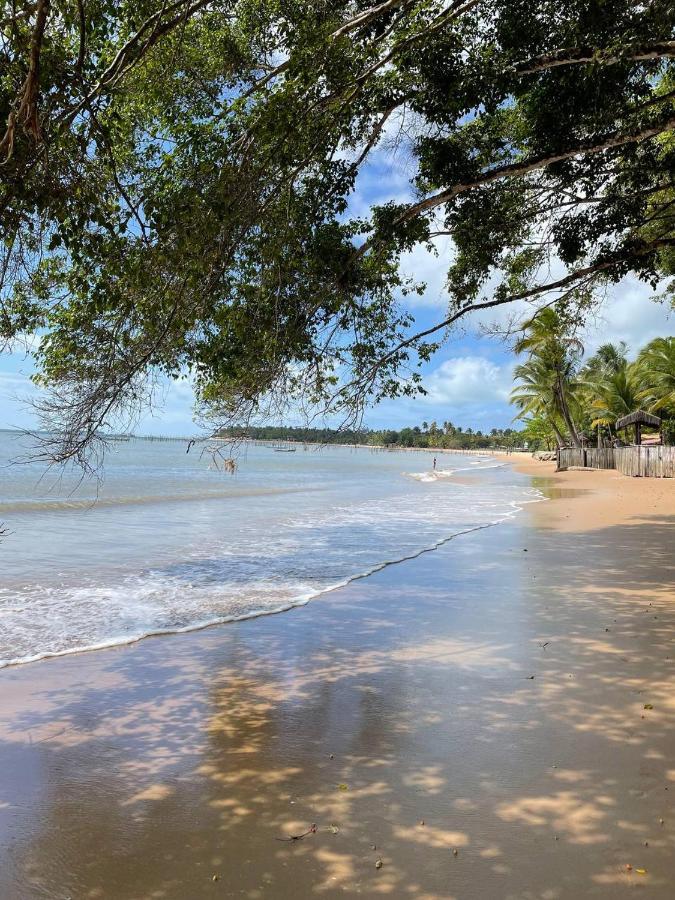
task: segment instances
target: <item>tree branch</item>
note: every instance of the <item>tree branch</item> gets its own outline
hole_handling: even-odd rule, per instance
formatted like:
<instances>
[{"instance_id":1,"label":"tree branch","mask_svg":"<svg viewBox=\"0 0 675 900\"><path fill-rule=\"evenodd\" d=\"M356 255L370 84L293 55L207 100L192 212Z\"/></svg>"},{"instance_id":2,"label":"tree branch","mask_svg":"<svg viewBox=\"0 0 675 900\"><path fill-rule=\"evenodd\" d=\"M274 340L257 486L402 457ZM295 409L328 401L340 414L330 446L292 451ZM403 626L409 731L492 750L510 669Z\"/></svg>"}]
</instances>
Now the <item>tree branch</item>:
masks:
<instances>
[{"instance_id":1,"label":"tree branch","mask_svg":"<svg viewBox=\"0 0 675 900\"><path fill-rule=\"evenodd\" d=\"M675 128L675 116L671 116L660 123L631 133L614 132L601 138L582 142L567 150L552 154L531 158L490 169L470 182L458 183L411 206L394 221L396 225L404 224L423 213L434 209L461 194L505 178L525 175L548 167L553 164L581 155L595 154L609 149L643 141ZM375 242L371 237L355 251L357 256L363 256Z\"/></svg>"},{"instance_id":2,"label":"tree branch","mask_svg":"<svg viewBox=\"0 0 675 900\"><path fill-rule=\"evenodd\" d=\"M8 116L6 130L0 145L0 153L6 152L5 163L11 159L14 147L15 131L17 123L22 124L25 130L31 134L37 143L41 138L41 130L37 107L39 92L40 64L40 56L49 10L49 0L39 0L37 7L36 20L31 39L30 55L28 72L20 92L18 100L18 109L12 109Z\"/></svg>"},{"instance_id":3,"label":"tree branch","mask_svg":"<svg viewBox=\"0 0 675 900\"><path fill-rule=\"evenodd\" d=\"M333 39L337 39L346 35L357 29L362 27L381 15L406 4L405 0L384 0L386 1L363 11L349 20L336 30L329 36Z\"/></svg>"},{"instance_id":4,"label":"tree branch","mask_svg":"<svg viewBox=\"0 0 675 900\"><path fill-rule=\"evenodd\" d=\"M675 57L675 41L670 40L647 44L628 46L619 52L615 49L606 50L594 48L564 48L552 53L533 58L514 66L514 71L519 75L535 74L555 68L583 64L595 64L606 65L615 64L627 61L645 61L654 59Z\"/></svg>"},{"instance_id":5,"label":"tree branch","mask_svg":"<svg viewBox=\"0 0 675 900\"><path fill-rule=\"evenodd\" d=\"M564 289L577 284L583 280L614 268L632 257L644 256L662 247L675 246L675 238L662 238L652 241L635 244L628 251L579 269L556 281L534 287L519 293L499 298L470 304L461 308L442 321L405 339L374 363L362 377L351 381L337 392L336 397L346 394L350 388L358 386L362 382L372 382L373 377L380 369L406 349L418 343L422 340L447 328L470 313L502 306L521 300L527 300L552 291Z\"/></svg>"},{"instance_id":6,"label":"tree branch","mask_svg":"<svg viewBox=\"0 0 675 900\"><path fill-rule=\"evenodd\" d=\"M106 68L95 85L61 120L61 124L67 127L84 108L105 88L115 83L142 59L147 50L157 42L159 38L209 4L211 0L198 0L192 4L189 0L175 0L175 2L163 8L146 19L140 27L125 43L118 51L110 65ZM178 15L162 23L162 16L178 11ZM127 56L140 45L139 53L127 62Z\"/></svg>"}]
</instances>

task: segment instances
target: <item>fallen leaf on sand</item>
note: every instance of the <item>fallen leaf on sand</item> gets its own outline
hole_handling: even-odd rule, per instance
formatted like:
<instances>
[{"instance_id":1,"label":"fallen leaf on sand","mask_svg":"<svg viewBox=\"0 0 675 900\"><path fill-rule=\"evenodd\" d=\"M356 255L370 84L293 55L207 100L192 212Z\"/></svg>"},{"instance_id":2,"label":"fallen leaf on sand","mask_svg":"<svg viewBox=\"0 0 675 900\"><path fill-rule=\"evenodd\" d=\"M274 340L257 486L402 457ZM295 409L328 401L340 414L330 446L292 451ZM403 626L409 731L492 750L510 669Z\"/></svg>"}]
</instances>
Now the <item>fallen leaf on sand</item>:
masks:
<instances>
[{"instance_id":1,"label":"fallen leaf on sand","mask_svg":"<svg viewBox=\"0 0 675 900\"><path fill-rule=\"evenodd\" d=\"M650 703L645 703L644 705L644 709L647 710L653 710L654 706Z\"/></svg>"},{"instance_id":2,"label":"fallen leaf on sand","mask_svg":"<svg viewBox=\"0 0 675 900\"><path fill-rule=\"evenodd\" d=\"M643 875L647 874L647 870L643 868L636 868L635 870L637 874Z\"/></svg>"},{"instance_id":3,"label":"fallen leaf on sand","mask_svg":"<svg viewBox=\"0 0 675 900\"><path fill-rule=\"evenodd\" d=\"M339 783L337 788L341 791L348 791L349 789L348 785L344 783Z\"/></svg>"}]
</instances>

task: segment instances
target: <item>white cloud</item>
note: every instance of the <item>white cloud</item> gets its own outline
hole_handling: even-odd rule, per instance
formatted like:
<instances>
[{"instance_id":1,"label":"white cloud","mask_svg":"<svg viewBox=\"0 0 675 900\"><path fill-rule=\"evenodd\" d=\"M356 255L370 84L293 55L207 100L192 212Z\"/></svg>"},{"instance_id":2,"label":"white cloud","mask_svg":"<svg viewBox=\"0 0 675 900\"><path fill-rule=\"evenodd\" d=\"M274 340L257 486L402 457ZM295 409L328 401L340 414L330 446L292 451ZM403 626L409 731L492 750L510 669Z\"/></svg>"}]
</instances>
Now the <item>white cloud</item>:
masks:
<instances>
[{"instance_id":1,"label":"white cloud","mask_svg":"<svg viewBox=\"0 0 675 900\"><path fill-rule=\"evenodd\" d=\"M634 278L628 277L616 285L610 285L594 314L589 317L580 335L587 355L592 354L601 343L625 341L633 355L646 343L655 337L675 334L675 312L667 303L657 302L653 299L663 292L665 282L655 290ZM473 313L458 322L458 330L476 333L487 332L502 336L512 333L540 307L543 301L540 297L536 302L518 301L480 313ZM550 277L559 277L557 272Z\"/></svg>"},{"instance_id":2,"label":"white cloud","mask_svg":"<svg viewBox=\"0 0 675 900\"><path fill-rule=\"evenodd\" d=\"M507 365L500 366L483 357L477 356L462 356L446 360L423 380L427 393L420 401L429 404L442 404L451 408L472 407L488 404L500 404L507 401L512 385L512 367Z\"/></svg>"},{"instance_id":3,"label":"white cloud","mask_svg":"<svg viewBox=\"0 0 675 900\"><path fill-rule=\"evenodd\" d=\"M14 394L20 390L25 390L29 391L34 389L32 383L28 377L22 374L11 372L6 372L0 371L0 393L4 396L9 396Z\"/></svg>"},{"instance_id":4,"label":"white cloud","mask_svg":"<svg viewBox=\"0 0 675 900\"><path fill-rule=\"evenodd\" d=\"M410 294L406 298L406 304L412 307L425 306L441 308L444 312L449 303L449 295L446 288L447 273L454 255L454 245L448 237L437 237L431 242L436 249L436 253L428 251L425 245L419 244L411 251L401 256L400 267L403 274L410 277L416 282L422 282L427 286L423 295Z\"/></svg>"},{"instance_id":5,"label":"white cloud","mask_svg":"<svg viewBox=\"0 0 675 900\"><path fill-rule=\"evenodd\" d=\"M626 278L619 285L614 286L595 317L588 323L582 336L587 353L593 353L601 343L626 341L632 356L645 344L656 337L675 334L675 312L665 303L655 302L653 298L661 292L633 278Z\"/></svg>"}]
</instances>

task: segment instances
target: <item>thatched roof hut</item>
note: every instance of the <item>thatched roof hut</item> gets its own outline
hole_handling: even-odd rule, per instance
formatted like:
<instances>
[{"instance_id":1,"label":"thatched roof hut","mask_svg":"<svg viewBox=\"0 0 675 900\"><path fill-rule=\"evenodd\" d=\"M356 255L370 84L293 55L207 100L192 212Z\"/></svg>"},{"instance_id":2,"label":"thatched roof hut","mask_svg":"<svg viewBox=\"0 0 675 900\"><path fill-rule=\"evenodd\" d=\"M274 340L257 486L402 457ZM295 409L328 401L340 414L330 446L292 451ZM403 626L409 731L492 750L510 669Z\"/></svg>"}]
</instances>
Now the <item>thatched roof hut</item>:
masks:
<instances>
[{"instance_id":1,"label":"thatched roof hut","mask_svg":"<svg viewBox=\"0 0 675 900\"><path fill-rule=\"evenodd\" d=\"M641 445L641 430L643 425L659 428L661 424L661 420L659 417L641 410L638 410L618 419L615 424L617 430L634 426L635 430L635 443Z\"/></svg>"}]
</instances>

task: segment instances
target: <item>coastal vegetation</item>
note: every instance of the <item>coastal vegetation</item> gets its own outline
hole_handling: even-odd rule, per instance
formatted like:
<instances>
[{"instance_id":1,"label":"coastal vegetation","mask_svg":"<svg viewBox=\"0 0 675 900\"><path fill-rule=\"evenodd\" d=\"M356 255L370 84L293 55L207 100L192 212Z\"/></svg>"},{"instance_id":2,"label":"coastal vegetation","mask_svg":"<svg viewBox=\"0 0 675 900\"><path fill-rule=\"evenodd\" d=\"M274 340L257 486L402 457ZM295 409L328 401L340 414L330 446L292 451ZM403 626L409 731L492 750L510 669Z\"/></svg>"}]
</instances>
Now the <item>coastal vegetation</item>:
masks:
<instances>
[{"instance_id":1,"label":"coastal vegetation","mask_svg":"<svg viewBox=\"0 0 675 900\"><path fill-rule=\"evenodd\" d=\"M515 386L510 399L519 409L518 418L525 423L525 434L531 443L543 443L549 446L568 444L579 447L593 435L599 446L618 440L615 422L639 408L662 418L661 437L664 443L675 444L675 337L658 337L640 349L634 359L629 361L627 344L604 343L590 358L584 360L582 343L571 334L562 316L552 308L547 308L525 325L523 335L515 344L516 353L526 357L514 370Z\"/></svg>"},{"instance_id":2,"label":"coastal vegetation","mask_svg":"<svg viewBox=\"0 0 675 900\"><path fill-rule=\"evenodd\" d=\"M325 409L349 428L359 424L367 403L420 391L420 366L429 360L457 321L524 299L546 306L558 297L570 319L580 322L611 286L630 274L655 288L675 267L672 203L675 175L674 5L668 0L573 0L564 4L518 0L275 2L268 0L145 0L127 5L98 0L21 0L6 7L0 19L0 155L3 177L0 192L0 340L9 347L26 342L37 366L41 423L55 436L47 449L53 459L85 462L98 437L153 398L153 376L194 375L201 412L221 424L284 409L287 400ZM403 274L405 257L416 251L441 252L440 238L449 238L452 250L437 262L447 273L448 307L431 325L416 324L405 296L425 288ZM582 425L560 359L550 427L564 428L574 442Z\"/></svg>"},{"instance_id":3,"label":"coastal vegetation","mask_svg":"<svg viewBox=\"0 0 675 900\"><path fill-rule=\"evenodd\" d=\"M364 428L359 430L272 426L229 428L220 431L220 437L237 439L248 438L256 440L301 442L327 444L356 445L407 449L411 448L426 449L467 449L510 448L521 446L524 432L509 428L502 429L492 428L489 433L453 425L449 420L439 425L434 422L398 429L370 429Z\"/></svg>"}]
</instances>

